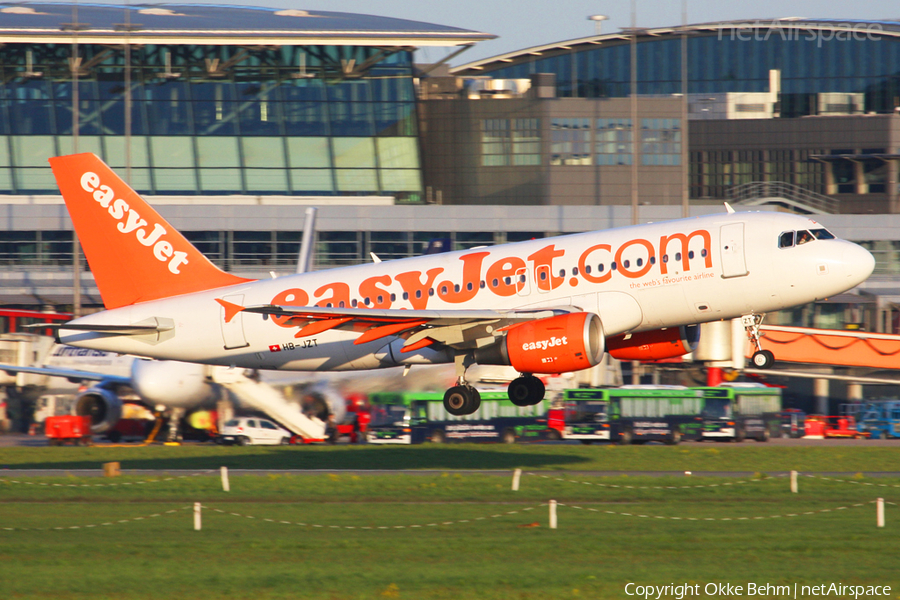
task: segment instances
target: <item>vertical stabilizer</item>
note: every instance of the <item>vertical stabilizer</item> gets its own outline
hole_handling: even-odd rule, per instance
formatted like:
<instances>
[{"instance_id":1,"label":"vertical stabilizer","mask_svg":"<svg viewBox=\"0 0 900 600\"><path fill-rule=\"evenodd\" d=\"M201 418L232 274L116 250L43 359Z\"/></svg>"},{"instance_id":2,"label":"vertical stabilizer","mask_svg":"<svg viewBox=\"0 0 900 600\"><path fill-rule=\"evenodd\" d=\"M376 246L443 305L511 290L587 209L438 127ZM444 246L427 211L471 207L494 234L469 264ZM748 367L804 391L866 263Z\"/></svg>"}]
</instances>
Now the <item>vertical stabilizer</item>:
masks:
<instances>
[{"instance_id":1,"label":"vertical stabilizer","mask_svg":"<svg viewBox=\"0 0 900 600\"><path fill-rule=\"evenodd\" d=\"M106 308L110 309L142 302L251 281L225 272L216 267L155 211L98 157L91 152L48 159L54 174Z\"/></svg>"}]
</instances>

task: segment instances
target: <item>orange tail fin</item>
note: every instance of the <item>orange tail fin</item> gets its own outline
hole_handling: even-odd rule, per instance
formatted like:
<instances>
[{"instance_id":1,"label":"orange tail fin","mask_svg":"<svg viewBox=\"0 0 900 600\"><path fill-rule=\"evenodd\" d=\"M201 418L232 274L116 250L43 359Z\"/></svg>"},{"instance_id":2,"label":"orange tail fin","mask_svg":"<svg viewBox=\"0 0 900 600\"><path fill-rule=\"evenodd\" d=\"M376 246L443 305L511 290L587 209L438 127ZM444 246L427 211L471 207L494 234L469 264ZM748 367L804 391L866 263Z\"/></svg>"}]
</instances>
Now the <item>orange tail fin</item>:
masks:
<instances>
[{"instance_id":1,"label":"orange tail fin","mask_svg":"<svg viewBox=\"0 0 900 600\"><path fill-rule=\"evenodd\" d=\"M251 281L225 272L216 267L155 211L98 157L90 153L49 158L54 174L106 308L111 309L132 304Z\"/></svg>"}]
</instances>

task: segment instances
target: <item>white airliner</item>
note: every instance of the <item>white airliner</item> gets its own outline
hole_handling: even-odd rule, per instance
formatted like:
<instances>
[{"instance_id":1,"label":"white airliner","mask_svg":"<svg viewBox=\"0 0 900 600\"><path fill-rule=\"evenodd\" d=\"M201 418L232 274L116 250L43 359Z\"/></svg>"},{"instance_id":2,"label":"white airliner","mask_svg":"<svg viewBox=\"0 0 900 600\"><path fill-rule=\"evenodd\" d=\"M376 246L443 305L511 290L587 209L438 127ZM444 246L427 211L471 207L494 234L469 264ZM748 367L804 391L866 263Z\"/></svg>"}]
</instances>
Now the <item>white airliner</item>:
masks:
<instances>
[{"instance_id":1,"label":"white airliner","mask_svg":"<svg viewBox=\"0 0 900 600\"><path fill-rule=\"evenodd\" d=\"M605 351L620 359L645 360L679 356L691 351L697 340L698 323L746 316L749 323L761 314L818 300L854 288L872 273L875 259L864 248L837 238L811 218L789 214L729 212L704 217L628 227L293 275L269 280L249 280L219 270L92 153L49 159L107 310L62 324L57 337L65 344L151 358L257 369L319 371L375 369L400 365L455 363L459 382L445 392L444 405L452 414L470 414L481 404L478 392L466 383L465 371L473 363L510 365L523 375L509 384L509 398L518 405L534 404L544 396L543 386L534 374L569 372L597 365ZM758 366L771 363L771 354L754 357Z\"/></svg>"},{"instance_id":2,"label":"white airliner","mask_svg":"<svg viewBox=\"0 0 900 600\"><path fill-rule=\"evenodd\" d=\"M328 387L320 385L306 388L311 406L301 406L288 400L273 387L260 380L256 372L247 373L240 369L172 361L150 361L106 351L55 344L39 364L28 366L0 364L0 370L10 373L27 373L68 380L74 384L93 382L89 388L76 391L73 385L61 388L48 383L41 383L47 392L58 393L65 392L75 394L74 413L91 417L93 434L109 432L123 415L122 388L132 389L142 404L169 416L169 441L179 438L179 422L187 411L210 405L230 394L244 407L262 411L279 421L294 433L309 439L324 439L327 416L339 423L346 411L345 400Z\"/></svg>"}]
</instances>

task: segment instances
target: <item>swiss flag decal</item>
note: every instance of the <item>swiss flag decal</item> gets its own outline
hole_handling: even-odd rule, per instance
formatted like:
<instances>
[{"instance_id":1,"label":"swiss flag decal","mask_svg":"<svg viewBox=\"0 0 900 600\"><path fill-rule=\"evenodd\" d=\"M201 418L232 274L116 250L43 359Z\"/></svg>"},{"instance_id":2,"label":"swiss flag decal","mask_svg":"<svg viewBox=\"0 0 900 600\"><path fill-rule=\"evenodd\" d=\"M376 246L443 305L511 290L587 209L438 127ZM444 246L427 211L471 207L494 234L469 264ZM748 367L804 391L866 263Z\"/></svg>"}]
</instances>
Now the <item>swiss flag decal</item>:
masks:
<instances>
[{"instance_id":1,"label":"swiss flag decal","mask_svg":"<svg viewBox=\"0 0 900 600\"><path fill-rule=\"evenodd\" d=\"M272 352L277 352L281 351L281 346L276 344L274 345L270 345L269 347L269 351Z\"/></svg>"}]
</instances>

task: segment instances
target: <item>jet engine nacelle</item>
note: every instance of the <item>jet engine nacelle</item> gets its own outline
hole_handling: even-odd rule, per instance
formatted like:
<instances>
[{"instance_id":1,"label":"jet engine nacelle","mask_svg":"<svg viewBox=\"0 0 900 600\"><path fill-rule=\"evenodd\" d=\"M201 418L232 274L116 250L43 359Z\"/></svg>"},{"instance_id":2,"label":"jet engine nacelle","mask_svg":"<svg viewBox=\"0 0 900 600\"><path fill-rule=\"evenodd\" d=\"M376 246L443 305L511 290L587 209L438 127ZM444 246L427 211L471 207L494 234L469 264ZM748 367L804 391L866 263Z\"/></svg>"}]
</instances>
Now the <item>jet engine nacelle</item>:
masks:
<instances>
[{"instance_id":1,"label":"jet engine nacelle","mask_svg":"<svg viewBox=\"0 0 900 600\"><path fill-rule=\"evenodd\" d=\"M132 363L131 386L149 406L161 405L170 408L193 408L205 401L216 398L218 388L208 379L209 368L203 365L173 361L156 361L137 359Z\"/></svg>"},{"instance_id":2,"label":"jet engine nacelle","mask_svg":"<svg viewBox=\"0 0 900 600\"><path fill-rule=\"evenodd\" d=\"M621 360L652 361L679 357L691 352L695 349L699 340L700 330L699 325L689 325L629 334L624 334L610 337L606 339L606 351L614 358Z\"/></svg>"},{"instance_id":3,"label":"jet engine nacelle","mask_svg":"<svg viewBox=\"0 0 900 600\"><path fill-rule=\"evenodd\" d=\"M599 316L593 313L580 312L565 314L515 325L509 329L505 338L498 344L477 350L475 354L476 361L482 364L499 364L510 365L520 372L548 374L575 371L591 367L601 362L604 346L604 336Z\"/></svg>"},{"instance_id":4,"label":"jet engine nacelle","mask_svg":"<svg viewBox=\"0 0 900 600\"><path fill-rule=\"evenodd\" d=\"M91 432L95 434L103 433L113 428L122 416L122 401L115 392L104 387L94 386L76 396L75 411L78 416L89 416L91 420Z\"/></svg>"}]
</instances>

